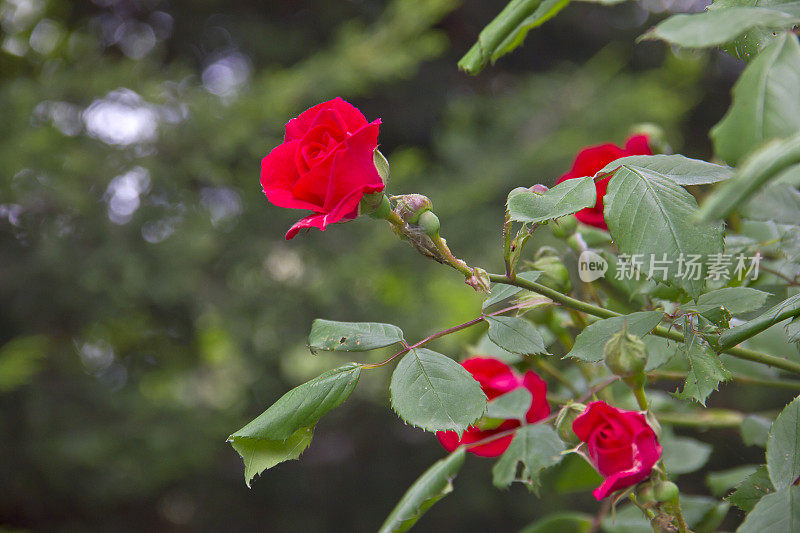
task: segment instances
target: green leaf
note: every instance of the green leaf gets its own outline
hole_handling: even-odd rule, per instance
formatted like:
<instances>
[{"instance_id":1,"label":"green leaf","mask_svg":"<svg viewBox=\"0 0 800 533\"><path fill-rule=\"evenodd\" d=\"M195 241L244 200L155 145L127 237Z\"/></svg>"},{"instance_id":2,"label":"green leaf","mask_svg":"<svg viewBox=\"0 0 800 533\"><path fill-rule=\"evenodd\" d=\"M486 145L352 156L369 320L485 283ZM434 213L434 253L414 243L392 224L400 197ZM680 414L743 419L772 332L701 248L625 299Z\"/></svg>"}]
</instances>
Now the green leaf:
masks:
<instances>
[{"instance_id":1,"label":"green leaf","mask_svg":"<svg viewBox=\"0 0 800 533\"><path fill-rule=\"evenodd\" d=\"M772 425L766 448L767 467L773 484L778 490L794 484L800 477L800 396L786 406Z\"/></svg>"},{"instance_id":2,"label":"green leaf","mask_svg":"<svg viewBox=\"0 0 800 533\"><path fill-rule=\"evenodd\" d=\"M511 297L523 290L519 287L497 283L491 284L490 294L482 304L482 309L486 309L491 306L501 301ZM517 278L521 278L528 281L534 282L538 280L542 273L539 271L528 271L515 274Z\"/></svg>"},{"instance_id":3,"label":"green leaf","mask_svg":"<svg viewBox=\"0 0 800 533\"><path fill-rule=\"evenodd\" d=\"M567 5L570 0L511 0L496 18L491 21L481 32L476 43L461 59L458 63L458 68L476 76L490 61L495 61L521 44L529 30L539 26L551 18Z\"/></svg>"},{"instance_id":4,"label":"green leaf","mask_svg":"<svg viewBox=\"0 0 800 533\"><path fill-rule=\"evenodd\" d=\"M794 317L785 327L786 336L790 342L796 343L800 342L800 318Z\"/></svg>"},{"instance_id":5,"label":"green leaf","mask_svg":"<svg viewBox=\"0 0 800 533\"><path fill-rule=\"evenodd\" d=\"M674 394L678 399L693 400L704 406L707 398L712 392L718 389L719 383L730 379L731 373L724 368L719 357L700 336L692 328L687 318L684 323L684 342L681 348L681 352L685 356L688 366L687 376L685 381L683 390Z\"/></svg>"},{"instance_id":6,"label":"green leaf","mask_svg":"<svg viewBox=\"0 0 800 533\"><path fill-rule=\"evenodd\" d=\"M749 415L744 418L740 430L743 442L750 447L754 445L762 447L766 447L767 442L772 424L772 420L756 415Z\"/></svg>"},{"instance_id":7,"label":"green leaf","mask_svg":"<svg viewBox=\"0 0 800 533\"><path fill-rule=\"evenodd\" d=\"M655 155L648 155L626 156L613 161L600 170L597 175L612 173L621 166L635 167L648 170L681 185L698 185L714 183L730 179L733 175L734 170L730 167L719 165L696 159L692 159L676 154L670 155L659 154Z\"/></svg>"},{"instance_id":8,"label":"green leaf","mask_svg":"<svg viewBox=\"0 0 800 533\"><path fill-rule=\"evenodd\" d=\"M751 200L756 192L773 180L777 180L788 169L800 162L800 132L798 134L783 140L774 140L768 143L747 157L733 178L721 186L709 195L701 207L695 218L700 221L721 219L726 217L741 205Z\"/></svg>"},{"instance_id":9,"label":"green leaf","mask_svg":"<svg viewBox=\"0 0 800 533\"><path fill-rule=\"evenodd\" d=\"M736 487L736 491L725 499L746 512L751 511L762 497L775 491L767 471L766 465L761 465L754 473L750 475Z\"/></svg>"},{"instance_id":10,"label":"green leaf","mask_svg":"<svg viewBox=\"0 0 800 533\"><path fill-rule=\"evenodd\" d=\"M430 507L453 490L452 481L463 465L465 458L465 448L461 447L455 450L447 457L436 462L424 473L415 482L406 492L387 518L379 530L379 533L397 533L409 530Z\"/></svg>"},{"instance_id":11,"label":"green leaf","mask_svg":"<svg viewBox=\"0 0 800 533\"><path fill-rule=\"evenodd\" d=\"M510 352L523 355L545 354L547 352L541 335L533 324L523 318L499 316L486 316L485 319L489 325L488 335L491 340L500 347Z\"/></svg>"},{"instance_id":12,"label":"green leaf","mask_svg":"<svg viewBox=\"0 0 800 533\"><path fill-rule=\"evenodd\" d=\"M773 325L795 316L800 315L800 293L785 300L767 311L761 315L745 323L724 332L720 336L718 344L721 349L727 349L767 329Z\"/></svg>"},{"instance_id":13,"label":"green leaf","mask_svg":"<svg viewBox=\"0 0 800 533\"><path fill-rule=\"evenodd\" d=\"M524 419L528 410L531 406L532 398L531 392L524 388L517 389L499 396L488 402L486 414L486 418L505 419Z\"/></svg>"},{"instance_id":14,"label":"green leaf","mask_svg":"<svg viewBox=\"0 0 800 533\"><path fill-rule=\"evenodd\" d=\"M758 469L758 465L745 465L722 471L714 472L709 473L706 477L706 483L715 497L722 497L735 487L740 485L746 478L754 473Z\"/></svg>"},{"instance_id":15,"label":"green leaf","mask_svg":"<svg viewBox=\"0 0 800 533\"><path fill-rule=\"evenodd\" d=\"M479 384L465 368L448 357L425 348L418 348L412 350L401 359L392 376L390 386L392 407L402 419L413 425L432 432L450 430L460 433L483 416L486 410L487 398Z\"/></svg>"},{"instance_id":16,"label":"green leaf","mask_svg":"<svg viewBox=\"0 0 800 533\"><path fill-rule=\"evenodd\" d=\"M709 255L723 252L722 227L721 223L696 223L691 220L697 210L697 204L693 196L673 181L655 172L637 167L622 166L616 171L609 184L605 199L604 215L611 234L621 252L631 255L642 254L644 271L654 279L674 284L682 288L695 298L699 296L705 283L705 260ZM680 275L679 269L685 260L698 255L702 266L699 276Z\"/></svg>"},{"instance_id":17,"label":"green leaf","mask_svg":"<svg viewBox=\"0 0 800 533\"><path fill-rule=\"evenodd\" d=\"M570 512L562 512L550 515L531 524L519 531L519 533L551 533L555 531L562 533L587 533L592 529L593 523L593 516L584 513Z\"/></svg>"},{"instance_id":18,"label":"green leaf","mask_svg":"<svg viewBox=\"0 0 800 533\"><path fill-rule=\"evenodd\" d=\"M742 74L733 89L733 103L726 115L710 132L717 155L727 162L734 165L741 159L768 140L790 136L800 130L800 69L796 68L800 60L800 46L797 35L787 33L778 37L751 62ZM725 13L728 9L719 11Z\"/></svg>"},{"instance_id":19,"label":"green leaf","mask_svg":"<svg viewBox=\"0 0 800 533\"><path fill-rule=\"evenodd\" d=\"M587 362L599 362L603 360L603 351L605 344L627 324L627 329L630 334L643 337L654 329L664 316L662 311L646 311L632 313L627 315L600 320L586 327L577 337L571 351L565 356Z\"/></svg>"},{"instance_id":20,"label":"green leaf","mask_svg":"<svg viewBox=\"0 0 800 533\"><path fill-rule=\"evenodd\" d=\"M509 195L507 204L510 220L525 223L539 223L574 213L588 207L593 207L596 202L596 187L592 177L584 177L584 178L565 180L542 194L531 192L513 192Z\"/></svg>"},{"instance_id":21,"label":"green leaf","mask_svg":"<svg viewBox=\"0 0 800 533\"><path fill-rule=\"evenodd\" d=\"M760 191L753 199L746 204L742 211L743 216L755 220L770 220L778 224L800 225L800 194L795 187L787 184L774 183Z\"/></svg>"},{"instance_id":22,"label":"green leaf","mask_svg":"<svg viewBox=\"0 0 800 533\"><path fill-rule=\"evenodd\" d=\"M313 436L313 427L299 429L286 440L273 440L257 438L246 438L234 437L228 440L237 453L242 457L245 467L244 476L248 487L255 476L270 468L282 462L297 459L310 444Z\"/></svg>"},{"instance_id":23,"label":"green leaf","mask_svg":"<svg viewBox=\"0 0 800 533\"><path fill-rule=\"evenodd\" d=\"M800 486L792 486L781 489L776 492L763 496L748 515L737 531L739 533L792 532L800 531Z\"/></svg>"},{"instance_id":24,"label":"green leaf","mask_svg":"<svg viewBox=\"0 0 800 533\"><path fill-rule=\"evenodd\" d=\"M757 7L731 7L695 14L680 14L671 16L641 36L640 40L661 40L687 48L703 48L721 45L732 41L743 33L751 29L787 29L800 22L800 18L780 11Z\"/></svg>"},{"instance_id":25,"label":"green leaf","mask_svg":"<svg viewBox=\"0 0 800 533\"><path fill-rule=\"evenodd\" d=\"M552 487L557 494L561 494L590 491L602 483L603 477L592 467L588 461L576 454L571 453L565 455L561 462L543 474L544 481L548 487Z\"/></svg>"},{"instance_id":26,"label":"green leaf","mask_svg":"<svg viewBox=\"0 0 800 533\"><path fill-rule=\"evenodd\" d=\"M750 28L747 32L739 36L731 42L725 44L722 48L727 52L737 58L749 61L774 40L778 35L770 29L760 28ZM800 2L796 1L776 0L716 0L708 7L709 11L734 7L762 7L796 16L800 16Z\"/></svg>"},{"instance_id":27,"label":"green leaf","mask_svg":"<svg viewBox=\"0 0 800 533\"><path fill-rule=\"evenodd\" d=\"M710 456L713 446L689 437L675 437L670 431L664 431L662 435L659 439L663 449L662 457L667 472L671 475L680 475L696 471L703 467L707 462Z\"/></svg>"},{"instance_id":28,"label":"green leaf","mask_svg":"<svg viewBox=\"0 0 800 533\"><path fill-rule=\"evenodd\" d=\"M732 314L740 314L755 310L762 307L770 293L747 287L728 287L720 289L714 290L701 295L695 304L686 305L685 310L690 311L696 311L703 316L711 311L723 308Z\"/></svg>"},{"instance_id":29,"label":"green leaf","mask_svg":"<svg viewBox=\"0 0 800 533\"><path fill-rule=\"evenodd\" d=\"M360 375L361 365L354 363L349 363L336 369L331 370L289 391L253 421L228 437L228 440L245 461L246 470L245 475L248 485L254 476L282 461L297 458L311 441L312 429L321 416L339 405L351 394L357 383Z\"/></svg>"},{"instance_id":30,"label":"green leaf","mask_svg":"<svg viewBox=\"0 0 800 533\"><path fill-rule=\"evenodd\" d=\"M642 339L647 348L647 363L645 369L648 372L666 364L677 354L679 344L675 341L669 340L653 335L647 335Z\"/></svg>"},{"instance_id":31,"label":"green leaf","mask_svg":"<svg viewBox=\"0 0 800 533\"><path fill-rule=\"evenodd\" d=\"M782 176L785 170L800 162L800 132L798 134L783 140L776 140L769 142L745 159L734 178L725 183L708 196L695 217L699 221L715 220L724 218L734 211L741 205L749 201L759 189Z\"/></svg>"},{"instance_id":32,"label":"green leaf","mask_svg":"<svg viewBox=\"0 0 800 533\"><path fill-rule=\"evenodd\" d=\"M524 357L518 354L512 353L498 346L489 339L485 333L474 346L468 348L468 353L470 356L489 357L494 357L508 364L514 364L524 360Z\"/></svg>"},{"instance_id":33,"label":"green leaf","mask_svg":"<svg viewBox=\"0 0 800 533\"><path fill-rule=\"evenodd\" d=\"M501 488L507 487L514 481L521 481L528 484L532 490L537 490L539 485L539 476L541 471L558 463L562 458L561 452L564 451L564 444L553 429L549 425L539 424L521 426L517 432L508 448L493 467L493 482L496 487ZM522 475L517 479L518 464L523 463Z\"/></svg>"},{"instance_id":34,"label":"green leaf","mask_svg":"<svg viewBox=\"0 0 800 533\"><path fill-rule=\"evenodd\" d=\"M482 309L486 309L492 305L515 295L522 290L522 288L509 285L495 283L490 286L490 294L484 301L482 305Z\"/></svg>"},{"instance_id":35,"label":"green leaf","mask_svg":"<svg viewBox=\"0 0 800 533\"><path fill-rule=\"evenodd\" d=\"M331 351L365 351L389 346L403 341L403 333L401 329L393 325L380 323L363 322L340 322L321 319L317 319L313 322L308 341L310 348Z\"/></svg>"}]
</instances>

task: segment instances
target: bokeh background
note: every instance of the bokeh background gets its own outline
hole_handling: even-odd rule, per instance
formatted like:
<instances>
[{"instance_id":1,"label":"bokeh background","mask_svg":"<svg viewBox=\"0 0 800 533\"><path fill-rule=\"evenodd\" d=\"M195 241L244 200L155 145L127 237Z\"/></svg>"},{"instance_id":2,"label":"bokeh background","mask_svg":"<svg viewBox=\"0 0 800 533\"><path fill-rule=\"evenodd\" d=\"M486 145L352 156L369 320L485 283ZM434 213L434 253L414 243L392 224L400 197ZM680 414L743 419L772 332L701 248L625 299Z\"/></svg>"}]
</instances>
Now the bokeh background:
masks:
<instances>
[{"instance_id":1,"label":"bokeh background","mask_svg":"<svg viewBox=\"0 0 800 533\"><path fill-rule=\"evenodd\" d=\"M284 122L312 104L340 95L359 107L370 120L382 117L380 143L392 166L390 193L420 192L432 198L450 246L470 262L498 269L502 205L510 188L555 181L582 145L622 141L635 123L652 122L663 128L672 147L688 156L709 157L708 129L725 113L731 85L743 66L726 55L677 53L658 43L634 44L635 37L669 11L698 11L704 3L645 0L610 6L576 2L529 36L524 46L474 79L456 70L456 62L505 3L474 0L172 0L2 0L0 12L0 526L8 530L65 531L374 531L412 481L443 453L433 436L404 425L388 408L388 370L367 372L349 402L324 417L303 460L282 464L245 487L240 459L224 440L291 387L348 359L331 353L310 354L304 343L313 318L397 323L412 340L476 316L481 301L454 272L426 260L394 238L385 224L366 218L284 242L285 229L301 214L268 206L259 186L259 160L281 140ZM490 483L491 462L471 458L456 482L456 490L420 521L418 531L513 531L554 508L595 509L588 491L552 490L545 506L521 486L498 492ZM470 331L440 341L436 348L457 358L481 331ZM740 462L748 451L728 447L715 463ZM362 360L378 360L382 354L361 354Z\"/></svg>"}]
</instances>

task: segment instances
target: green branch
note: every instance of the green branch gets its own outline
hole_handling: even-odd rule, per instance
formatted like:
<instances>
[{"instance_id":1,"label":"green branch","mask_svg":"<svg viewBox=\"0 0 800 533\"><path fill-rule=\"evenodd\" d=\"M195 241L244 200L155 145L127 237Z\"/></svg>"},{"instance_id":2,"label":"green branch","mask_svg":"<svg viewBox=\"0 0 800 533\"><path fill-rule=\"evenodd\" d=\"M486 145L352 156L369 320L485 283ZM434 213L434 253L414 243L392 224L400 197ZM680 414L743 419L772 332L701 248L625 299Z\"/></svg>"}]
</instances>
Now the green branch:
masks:
<instances>
[{"instance_id":1,"label":"green branch","mask_svg":"<svg viewBox=\"0 0 800 533\"><path fill-rule=\"evenodd\" d=\"M574 309L601 318L610 318L623 315L622 314L573 298L538 283L519 278L512 280L505 275L489 274L489 278L492 282L515 286L538 293L569 308ZM790 360L739 347L726 347L721 351L737 358L757 362L794 373L800 374L800 364ZM658 336L680 342L684 341L684 335L659 325L652 333ZM740 342L746 339L739 339Z\"/></svg>"}]
</instances>

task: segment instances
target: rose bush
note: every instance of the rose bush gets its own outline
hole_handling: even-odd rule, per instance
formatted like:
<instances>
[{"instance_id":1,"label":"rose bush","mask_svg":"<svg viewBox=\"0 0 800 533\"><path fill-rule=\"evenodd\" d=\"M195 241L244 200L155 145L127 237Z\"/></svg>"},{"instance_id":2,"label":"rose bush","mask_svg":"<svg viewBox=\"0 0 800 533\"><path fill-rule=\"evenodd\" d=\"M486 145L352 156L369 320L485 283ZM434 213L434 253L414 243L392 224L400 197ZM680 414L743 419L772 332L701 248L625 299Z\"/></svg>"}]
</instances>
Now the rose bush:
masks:
<instances>
[{"instance_id":1,"label":"rose bush","mask_svg":"<svg viewBox=\"0 0 800 533\"><path fill-rule=\"evenodd\" d=\"M462 366L470 372L490 401L502 395L521 388L526 388L532 395L530 407L526 413L526 421L530 424L547 418L551 410L546 399L547 385L536 373L529 371L521 376L505 363L495 358L473 357L463 361ZM443 431L435 433L439 441L448 451L453 451L459 446L481 441L497 434L520 426L520 420L508 419L491 429L482 429L479 424L468 428L460 438L455 431ZM483 457L497 457L504 453L513 439L513 435L508 435L491 441L486 444L469 447L468 451Z\"/></svg>"},{"instance_id":2,"label":"rose bush","mask_svg":"<svg viewBox=\"0 0 800 533\"><path fill-rule=\"evenodd\" d=\"M572 426L577 437L586 444L589 460L606 480L592 493L598 501L615 491L632 486L648 478L654 466L661 456L662 448L654 431L642 413L617 409L601 401L596 401L589 404L584 412L575 419Z\"/></svg>"},{"instance_id":3,"label":"rose bush","mask_svg":"<svg viewBox=\"0 0 800 533\"><path fill-rule=\"evenodd\" d=\"M385 186L374 163L374 154L377 147L380 119L369 123L357 108L338 97L307 110L286 124L284 141L263 158L261 166L261 184L268 200L278 207L311 210L315 212L295 223L286 234L286 239L292 239L301 229L315 227L324 231L328 224L349 220L358 216L359 203L364 195L383 191Z\"/></svg>"},{"instance_id":4,"label":"rose bush","mask_svg":"<svg viewBox=\"0 0 800 533\"><path fill-rule=\"evenodd\" d=\"M560 183L566 180L592 176L608 164L619 158L634 155L652 155L647 134L632 135L627 139L624 147L609 143L583 148L577 155L570 171L560 177L556 183ZM585 224L608 230L603 214L604 208L603 198L606 193L610 176L596 182L597 200L594 207L582 209L575 214L576 218Z\"/></svg>"}]
</instances>

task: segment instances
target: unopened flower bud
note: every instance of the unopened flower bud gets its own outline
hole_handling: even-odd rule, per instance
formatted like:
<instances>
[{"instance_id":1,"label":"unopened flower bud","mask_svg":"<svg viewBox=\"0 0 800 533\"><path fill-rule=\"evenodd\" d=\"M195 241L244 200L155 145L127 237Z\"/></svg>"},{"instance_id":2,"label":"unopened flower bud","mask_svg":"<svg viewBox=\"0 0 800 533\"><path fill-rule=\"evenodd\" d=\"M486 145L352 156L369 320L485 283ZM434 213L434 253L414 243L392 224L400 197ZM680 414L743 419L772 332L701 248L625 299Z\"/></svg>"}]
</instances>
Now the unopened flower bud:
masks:
<instances>
[{"instance_id":1,"label":"unopened flower bud","mask_svg":"<svg viewBox=\"0 0 800 533\"><path fill-rule=\"evenodd\" d=\"M658 501L664 503L679 503L680 493L678 486L674 483L669 481L659 481L655 483L654 482L653 491L654 498Z\"/></svg>"},{"instance_id":2,"label":"unopened flower bud","mask_svg":"<svg viewBox=\"0 0 800 533\"><path fill-rule=\"evenodd\" d=\"M637 501L638 503L646 506L654 503L657 501L654 494L653 484L648 481L639 485L636 490Z\"/></svg>"},{"instance_id":3,"label":"unopened flower bud","mask_svg":"<svg viewBox=\"0 0 800 533\"><path fill-rule=\"evenodd\" d=\"M417 221L417 225L429 236L433 238L439 234L440 224L438 217L430 210L426 210L420 214Z\"/></svg>"},{"instance_id":4,"label":"unopened flower bud","mask_svg":"<svg viewBox=\"0 0 800 533\"><path fill-rule=\"evenodd\" d=\"M421 214L432 209L432 202L426 196L418 194L408 194L394 197L397 203L394 211L405 221L411 224L416 224Z\"/></svg>"},{"instance_id":5,"label":"unopened flower bud","mask_svg":"<svg viewBox=\"0 0 800 533\"><path fill-rule=\"evenodd\" d=\"M574 432L572 428L572 424L577 417L584 411L586 406L580 403L570 403L562 408L558 414L555 423L556 430L562 441L571 446L577 446L581 441Z\"/></svg>"},{"instance_id":6,"label":"unopened flower bud","mask_svg":"<svg viewBox=\"0 0 800 533\"><path fill-rule=\"evenodd\" d=\"M550 225L554 236L558 238L565 239L573 235L577 227L578 222L576 217L573 215L568 215L555 220Z\"/></svg>"},{"instance_id":7,"label":"unopened flower bud","mask_svg":"<svg viewBox=\"0 0 800 533\"><path fill-rule=\"evenodd\" d=\"M603 354L606 365L613 373L623 378L626 384L633 388L641 387L645 381L645 370L647 359L647 351L646 346L640 338L627 332L627 326L622 331L614 335L605 345Z\"/></svg>"},{"instance_id":8,"label":"unopened flower bud","mask_svg":"<svg viewBox=\"0 0 800 533\"><path fill-rule=\"evenodd\" d=\"M537 281L541 284L563 293L569 292L571 288L571 284L568 271L559 258L553 255L546 255L536 259L532 264L532 268L543 273Z\"/></svg>"},{"instance_id":9,"label":"unopened flower bud","mask_svg":"<svg viewBox=\"0 0 800 533\"><path fill-rule=\"evenodd\" d=\"M581 233L577 232L570 235L566 240L567 245L574 250L581 253L589 249L589 247L586 241Z\"/></svg>"}]
</instances>

